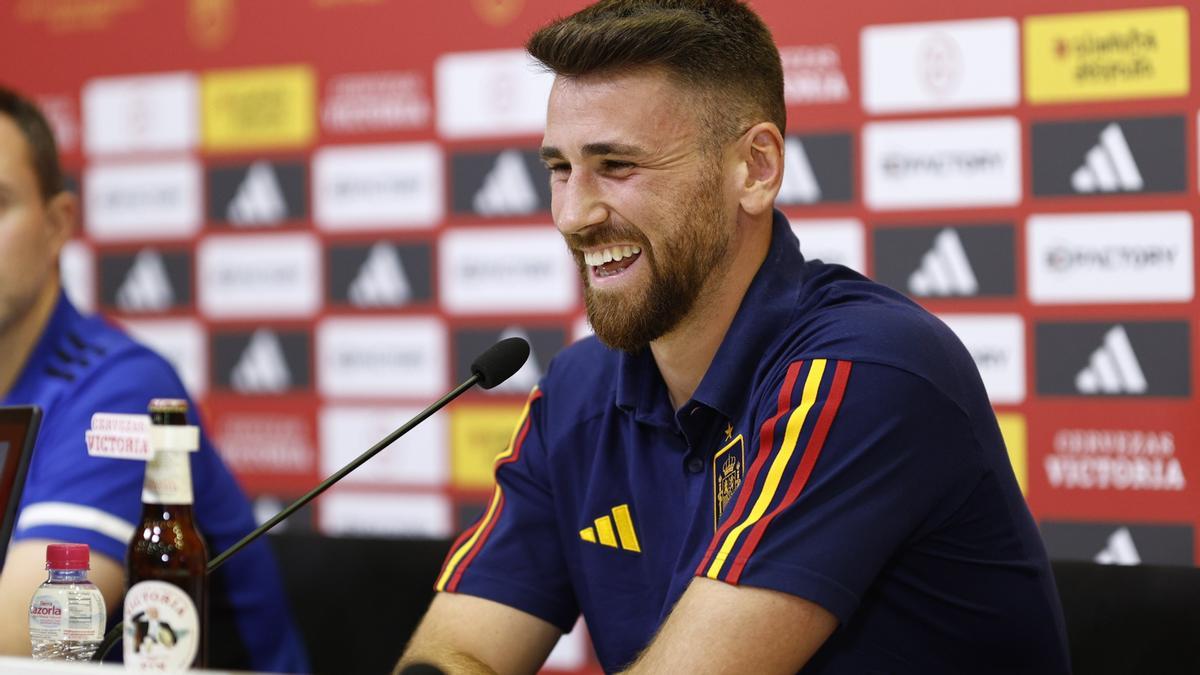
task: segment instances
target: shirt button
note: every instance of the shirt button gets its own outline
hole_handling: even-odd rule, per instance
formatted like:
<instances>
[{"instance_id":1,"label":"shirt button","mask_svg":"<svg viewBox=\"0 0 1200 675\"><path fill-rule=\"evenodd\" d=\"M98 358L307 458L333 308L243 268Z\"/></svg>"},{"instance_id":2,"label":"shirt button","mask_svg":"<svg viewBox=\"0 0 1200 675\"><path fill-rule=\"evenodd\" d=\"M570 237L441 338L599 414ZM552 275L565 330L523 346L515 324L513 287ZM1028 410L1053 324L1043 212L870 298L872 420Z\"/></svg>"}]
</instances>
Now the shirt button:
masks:
<instances>
[{"instance_id":1,"label":"shirt button","mask_svg":"<svg viewBox=\"0 0 1200 675\"><path fill-rule=\"evenodd\" d=\"M700 473L704 471L704 461L696 456L687 461L686 466L687 471L691 473Z\"/></svg>"}]
</instances>

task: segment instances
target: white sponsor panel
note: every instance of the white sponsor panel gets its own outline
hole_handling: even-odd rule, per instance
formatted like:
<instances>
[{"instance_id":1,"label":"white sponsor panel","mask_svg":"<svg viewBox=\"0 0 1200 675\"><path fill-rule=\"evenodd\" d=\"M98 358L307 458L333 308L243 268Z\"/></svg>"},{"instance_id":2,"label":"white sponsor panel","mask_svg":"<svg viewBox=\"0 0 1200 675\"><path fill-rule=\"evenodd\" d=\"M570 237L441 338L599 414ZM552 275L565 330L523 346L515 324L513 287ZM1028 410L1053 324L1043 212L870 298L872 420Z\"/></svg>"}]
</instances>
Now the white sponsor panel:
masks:
<instances>
[{"instance_id":1,"label":"white sponsor panel","mask_svg":"<svg viewBox=\"0 0 1200 675\"><path fill-rule=\"evenodd\" d=\"M790 222L792 230L799 240L801 251L806 260L818 259L828 263L834 263L843 265L866 275L864 227L859 220L851 218L809 219L800 219L792 218Z\"/></svg>"},{"instance_id":2,"label":"white sponsor panel","mask_svg":"<svg viewBox=\"0 0 1200 675\"><path fill-rule=\"evenodd\" d=\"M198 163L190 159L173 160L139 163L108 163L91 165L84 172L85 222L87 232L91 238L100 241L188 238L198 232L203 221L202 190L202 173Z\"/></svg>"},{"instance_id":3,"label":"white sponsor panel","mask_svg":"<svg viewBox=\"0 0 1200 675\"><path fill-rule=\"evenodd\" d=\"M521 49L443 54L435 64L437 127L440 136L453 139L540 134L545 126L547 104L553 76Z\"/></svg>"},{"instance_id":4,"label":"white sponsor panel","mask_svg":"<svg viewBox=\"0 0 1200 675\"><path fill-rule=\"evenodd\" d=\"M57 148L60 154L69 154L74 152L79 141L80 121L75 96L71 95L55 95L37 96L35 102L45 117L52 130Z\"/></svg>"},{"instance_id":5,"label":"white sponsor panel","mask_svg":"<svg viewBox=\"0 0 1200 675\"><path fill-rule=\"evenodd\" d=\"M572 310L578 303L578 270L559 233L552 226L498 228L460 228L447 231L442 237L439 248L439 287L442 305L448 312L459 314L506 314L516 312L560 312Z\"/></svg>"},{"instance_id":6,"label":"white sponsor panel","mask_svg":"<svg viewBox=\"0 0 1200 675\"><path fill-rule=\"evenodd\" d=\"M1052 450L1043 461L1049 486L1056 489L1081 490L1181 492L1187 487L1187 480L1176 452L1176 441L1172 431L1157 429L1107 429L1067 428L1055 432Z\"/></svg>"},{"instance_id":7,"label":"white sponsor panel","mask_svg":"<svg viewBox=\"0 0 1200 675\"><path fill-rule=\"evenodd\" d=\"M849 98L849 89L842 68L840 53L834 44L823 45L783 46L779 48L784 77L785 103L790 105L824 104L846 102Z\"/></svg>"},{"instance_id":8,"label":"white sponsor panel","mask_svg":"<svg viewBox=\"0 0 1200 675\"><path fill-rule=\"evenodd\" d=\"M990 117L926 121L878 122L865 125L863 136L863 151L865 202L874 210L900 209L1006 206L1018 204L1022 194L1021 171L1021 136L1019 123L1013 117Z\"/></svg>"},{"instance_id":9,"label":"white sponsor panel","mask_svg":"<svg viewBox=\"0 0 1200 675\"><path fill-rule=\"evenodd\" d=\"M83 313L89 314L95 312L96 300L95 277L95 258L93 249L81 240L74 239L65 243L60 253L59 264L62 282L65 292L73 305Z\"/></svg>"},{"instance_id":10,"label":"white sponsor panel","mask_svg":"<svg viewBox=\"0 0 1200 675\"><path fill-rule=\"evenodd\" d=\"M322 277L319 245L312 235L298 233L291 234L212 236L201 241L197 253L198 285L198 304L202 313L209 318L298 318L311 316L321 304Z\"/></svg>"},{"instance_id":11,"label":"white sponsor panel","mask_svg":"<svg viewBox=\"0 0 1200 675\"><path fill-rule=\"evenodd\" d=\"M414 228L428 228L434 226L443 216L443 160L441 150L433 143L340 146L320 148L313 158L314 214L317 226L328 230Z\"/></svg>"},{"instance_id":12,"label":"white sponsor panel","mask_svg":"<svg viewBox=\"0 0 1200 675\"><path fill-rule=\"evenodd\" d=\"M331 397L412 397L424 399L439 396L446 388L448 363L446 330L440 319L428 317L391 318L328 318L319 323L316 330L318 389L321 395Z\"/></svg>"},{"instance_id":13,"label":"white sponsor panel","mask_svg":"<svg viewBox=\"0 0 1200 675\"><path fill-rule=\"evenodd\" d=\"M1025 327L1023 318L1016 314L942 314L938 317L949 326L966 347L976 364L991 402L998 405L1023 403L1026 393L1025 368Z\"/></svg>"},{"instance_id":14,"label":"white sponsor panel","mask_svg":"<svg viewBox=\"0 0 1200 675\"><path fill-rule=\"evenodd\" d=\"M1010 18L986 18L973 20L870 26L862 30L862 96L864 109L873 114L915 111L1014 106L1018 102L1020 89L1019 77L1020 67L1018 22Z\"/></svg>"},{"instance_id":15,"label":"white sponsor panel","mask_svg":"<svg viewBox=\"0 0 1200 675\"><path fill-rule=\"evenodd\" d=\"M133 337L165 358L172 366L183 382L189 394L194 398L201 398L207 394L208 353L205 333L198 322L192 319L156 319L152 320L122 320L122 324Z\"/></svg>"},{"instance_id":16,"label":"white sponsor panel","mask_svg":"<svg viewBox=\"0 0 1200 675\"><path fill-rule=\"evenodd\" d=\"M223 460L235 473L268 474L311 474L316 462L316 451L313 445L306 416L299 414L263 412L229 412L217 416L212 427L214 442Z\"/></svg>"},{"instance_id":17,"label":"white sponsor panel","mask_svg":"<svg viewBox=\"0 0 1200 675\"><path fill-rule=\"evenodd\" d=\"M431 104L426 94L423 75L414 71L397 71L347 74L332 77L327 83L321 117L325 129L344 133L399 130L425 127L431 116Z\"/></svg>"},{"instance_id":18,"label":"white sponsor panel","mask_svg":"<svg viewBox=\"0 0 1200 675\"><path fill-rule=\"evenodd\" d=\"M448 482L446 416L436 415L421 423L345 478L346 483L353 483L437 486ZM320 414L320 466L322 475L330 475L343 467L422 410L417 407L350 406L338 405L324 408Z\"/></svg>"},{"instance_id":19,"label":"white sponsor panel","mask_svg":"<svg viewBox=\"0 0 1200 675\"><path fill-rule=\"evenodd\" d=\"M341 490L328 492L317 504L319 528L322 534L333 536L352 536L449 538L453 533L451 505L445 496L432 494L401 494L377 492L356 492Z\"/></svg>"},{"instance_id":20,"label":"white sponsor panel","mask_svg":"<svg viewBox=\"0 0 1200 675\"><path fill-rule=\"evenodd\" d=\"M84 114L84 148L90 154L185 151L194 148L199 135L199 110L197 78L193 73L178 72L149 75L93 79L84 85L82 94Z\"/></svg>"},{"instance_id":21,"label":"white sponsor panel","mask_svg":"<svg viewBox=\"0 0 1200 675\"><path fill-rule=\"evenodd\" d=\"M577 341L595 334L586 315L577 318L572 324L571 336L573 341Z\"/></svg>"},{"instance_id":22,"label":"white sponsor panel","mask_svg":"<svg viewBox=\"0 0 1200 675\"><path fill-rule=\"evenodd\" d=\"M1027 260L1029 295L1035 304L1146 302L1189 302L1194 296L1194 258L1192 215L1184 211L1138 212L1034 215L1029 218L1027 232Z\"/></svg>"}]
</instances>

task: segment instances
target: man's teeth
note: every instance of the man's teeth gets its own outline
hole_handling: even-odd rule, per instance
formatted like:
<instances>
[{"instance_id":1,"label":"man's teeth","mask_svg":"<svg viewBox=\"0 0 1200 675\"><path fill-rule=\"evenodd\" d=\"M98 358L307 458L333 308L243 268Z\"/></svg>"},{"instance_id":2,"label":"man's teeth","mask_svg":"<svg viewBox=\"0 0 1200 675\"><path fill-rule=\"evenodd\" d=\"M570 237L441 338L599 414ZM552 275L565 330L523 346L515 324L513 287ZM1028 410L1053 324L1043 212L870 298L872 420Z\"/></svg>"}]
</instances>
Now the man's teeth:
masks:
<instances>
[{"instance_id":1,"label":"man's teeth","mask_svg":"<svg viewBox=\"0 0 1200 675\"><path fill-rule=\"evenodd\" d=\"M587 265L595 267L614 261L619 261L627 257L640 254L640 248L636 246L616 246L596 251L584 251L584 258Z\"/></svg>"}]
</instances>

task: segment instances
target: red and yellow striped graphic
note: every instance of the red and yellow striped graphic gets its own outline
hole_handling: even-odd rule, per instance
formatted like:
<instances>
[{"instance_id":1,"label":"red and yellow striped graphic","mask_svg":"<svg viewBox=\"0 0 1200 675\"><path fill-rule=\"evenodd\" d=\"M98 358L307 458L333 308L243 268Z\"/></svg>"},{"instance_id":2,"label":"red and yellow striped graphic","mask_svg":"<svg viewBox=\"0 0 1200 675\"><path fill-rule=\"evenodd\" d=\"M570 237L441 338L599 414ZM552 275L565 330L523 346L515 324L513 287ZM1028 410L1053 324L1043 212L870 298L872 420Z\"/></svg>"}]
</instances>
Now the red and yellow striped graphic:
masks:
<instances>
[{"instance_id":1,"label":"red and yellow striped graphic","mask_svg":"<svg viewBox=\"0 0 1200 675\"><path fill-rule=\"evenodd\" d=\"M772 520L796 500L810 477L842 400L851 368L851 362L837 361L829 377L826 359L814 359L810 364L801 392L799 404L792 408L792 395L805 362L800 360L789 367L779 393L776 413L760 427L759 450L730 516L717 533L697 570L696 574L736 584ZM783 497L771 508L785 479L800 439L807 431L808 439L798 464L793 468ZM775 447L776 426L786 417L782 441ZM823 401L817 401L823 388L825 392ZM814 422L810 423L814 409L818 409ZM753 505L747 510L753 496Z\"/></svg>"},{"instance_id":2,"label":"red and yellow striped graphic","mask_svg":"<svg viewBox=\"0 0 1200 675\"><path fill-rule=\"evenodd\" d=\"M497 479L489 506L484 515L475 525L464 532L454 543L435 584L435 590L455 592L463 574L483 546L503 511L504 503L504 494ZM521 448L528 433L531 424L529 416L532 403L542 396L541 390L535 387L526 402L508 445L495 459L494 466L497 473L503 465L515 462L519 459Z\"/></svg>"}]
</instances>

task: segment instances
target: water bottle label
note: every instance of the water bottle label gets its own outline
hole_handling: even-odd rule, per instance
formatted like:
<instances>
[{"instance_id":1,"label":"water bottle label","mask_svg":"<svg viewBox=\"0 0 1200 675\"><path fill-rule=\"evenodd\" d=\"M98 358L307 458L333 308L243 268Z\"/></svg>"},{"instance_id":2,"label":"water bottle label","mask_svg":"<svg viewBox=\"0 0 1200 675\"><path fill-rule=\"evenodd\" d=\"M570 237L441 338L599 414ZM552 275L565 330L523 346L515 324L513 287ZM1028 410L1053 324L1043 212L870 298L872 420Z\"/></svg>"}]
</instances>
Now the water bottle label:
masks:
<instances>
[{"instance_id":1,"label":"water bottle label","mask_svg":"<svg viewBox=\"0 0 1200 675\"><path fill-rule=\"evenodd\" d=\"M195 660L199 646L199 613L190 596L178 587L162 581L145 581L135 584L126 594L124 608L124 662L127 669L158 671L179 671L189 668Z\"/></svg>"},{"instance_id":2,"label":"water bottle label","mask_svg":"<svg viewBox=\"0 0 1200 675\"><path fill-rule=\"evenodd\" d=\"M29 629L31 641L98 641L103 639L106 618L102 598L96 590L73 589L62 587L42 587L37 591L31 601L29 613Z\"/></svg>"}]
</instances>

